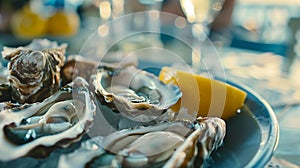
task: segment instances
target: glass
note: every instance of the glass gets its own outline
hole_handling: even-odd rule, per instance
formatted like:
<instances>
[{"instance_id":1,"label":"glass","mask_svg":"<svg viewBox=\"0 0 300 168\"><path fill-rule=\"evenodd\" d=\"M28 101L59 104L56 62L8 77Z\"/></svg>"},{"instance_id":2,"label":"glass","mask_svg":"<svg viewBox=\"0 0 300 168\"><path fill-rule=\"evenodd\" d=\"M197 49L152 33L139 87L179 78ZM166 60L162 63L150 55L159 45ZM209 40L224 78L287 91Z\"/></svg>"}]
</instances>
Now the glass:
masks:
<instances>
[{"instance_id":1,"label":"glass","mask_svg":"<svg viewBox=\"0 0 300 168\"><path fill-rule=\"evenodd\" d=\"M201 41L201 43L194 42L195 47L192 47L198 50L195 50L194 55L199 55L200 59L202 56L202 49L200 48L205 48L207 45L205 41L207 38L208 33L209 35L209 25L220 11L224 2L224 0L180 0L180 4L182 9L185 14L188 21L193 24L192 29L193 36L199 41ZM193 67L195 73L200 73L203 71L203 67L200 66L201 62L201 60L196 59L195 60L193 55L192 57L193 61L193 64L192 69Z\"/></svg>"},{"instance_id":2,"label":"glass","mask_svg":"<svg viewBox=\"0 0 300 168\"><path fill-rule=\"evenodd\" d=\"M183 10L186 16L188 21L195 24L197 27L197 29L199 29L205 33L208 33L208 26L213 20L217 14L221 11L224 0L180 0L180 3ZM199 35L199 33L198 33L194 35Z\"/></svg>"},{"instance_id":3,"label":"glass","mask_svg":"<svg viewBox=\"0 0 300 168\"><path fill-rule=\"evenodd\" d=\"M111 7L112 16L111 19L117 19L122 16L127 15L144 12L146 13L136 15L132 15L130 19L119 21L120 27L118 28L120 33L121 34L127 31L122 27L130 29L134 32L137 32L141 30L145 30L149 32L160 32L160 24L159 11L163 0L133 0L129 1L119 0L110 0L112 4ZM127 51L134 49L142 48L146 46L151 47L155 46L158 47L162 47L162 43L159 38L159 36L155 36L144 33L127 38L126 42L122 43L123 49ZM130 24L129 27L125 24Z\"/></svg>"}]
</instances>

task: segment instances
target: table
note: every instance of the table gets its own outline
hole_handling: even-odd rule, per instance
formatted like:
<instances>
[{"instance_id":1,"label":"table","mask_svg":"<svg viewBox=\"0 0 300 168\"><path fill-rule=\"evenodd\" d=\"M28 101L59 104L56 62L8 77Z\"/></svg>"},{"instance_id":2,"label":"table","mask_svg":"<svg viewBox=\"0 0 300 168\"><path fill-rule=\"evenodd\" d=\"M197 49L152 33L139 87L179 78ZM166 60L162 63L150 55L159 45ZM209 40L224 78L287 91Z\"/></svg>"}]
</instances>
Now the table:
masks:
<instances>
[{"instance_id":1,"label":"table","mask_svg":"<svg viewBox=\"0 0 300 168\"><path fill-rule=\"evenodd\" d=\"M268 101L273 108L277 116L280 127L280 138L278 146L272 158L266 167L289 167L293 168L300 167L300 122L299 124L300 116L300 81L298 75L300 72L300 60L296 59L292 68L289 74L282 74L281 68L284 58L280 56L269 53L264 53L247 50L243 50L223 47L218 49L226 76L228 80L237 81L251 88Z\"/></svg>"},{"instance_id":2,"label":"table","mask_svg":"<svg viewBox=\"0 0 300 168\"><path fill-rule=\"evenodd\" d=\"M289 74L283 74L281 68L285 58L271 53L263 53L246 50L242 50L231 48L220 48L219 51L227 79L237 81L250 87L268 101L272 107L278 119L280 130L279 143L272 158L266 167L286 167L293 168L300 167L300 91L300 79L298 76L300 72L300 59L296 59L292 66Z\"/></svg>"}]
</instances>

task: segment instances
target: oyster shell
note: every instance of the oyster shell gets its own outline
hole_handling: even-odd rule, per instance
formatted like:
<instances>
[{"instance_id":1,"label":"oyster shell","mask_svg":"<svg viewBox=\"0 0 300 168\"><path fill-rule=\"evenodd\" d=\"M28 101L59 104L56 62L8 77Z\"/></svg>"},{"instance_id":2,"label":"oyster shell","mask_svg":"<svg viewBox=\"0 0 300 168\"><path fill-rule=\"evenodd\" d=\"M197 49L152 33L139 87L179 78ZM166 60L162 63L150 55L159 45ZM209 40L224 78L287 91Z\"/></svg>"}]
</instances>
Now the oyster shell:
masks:
<instances>
[{"instance_id":1,"label":"oyster shell","mask_svg":"<svg viewBox=\"0 0 300 168\"><path fill-rule=\"evenodd\" d=\"M75 77L80 76L86 79L87 80L89 80L90 77L94 72L97 67L98 63L88 58L84 58L83 56L77 55L69 55L66 62L62 68L61 73L62 83L63 85L72 81Z\"/></svg>"},{"instance_id":2,"label":"oyster shell","mask_svg":"<svg viewBox=\"0 0 300 168\"><path fill-rule=\"evenodd\" d=\"M222 119L216 118L198 118L195 122L181 121L163 123L148 127L142 127L135 129L122 130L109 135L105 137L96 137L90 140L84 142L80 148L72 153L60 156L60 158L58 167L70 168L83 167L164 167L168 168L179 167L192 167L194 160L198 158L201 158L197 160L201 166L204 160L208 158L212 151L216 149L222 145L226 130L225 129L225 123Z\"/></svg>"},{"instance_id":3,"label":"oyster shell","mask_svg":"<svg viewBox=\"0 0 300 168\"><path fill-rule=\"evenodd\" d=\"M19 103L33 103L39 101L41 101L54 93L59 89L60 83L60 70L64 63L66 49L66 45L56 46L58 47L47 49L39 49L45 45L36 46L32 44L26 47L20 47L15 49L9 48L4 48L2 53L3 57L9 61L8 66L9 73L8 80L11 86L11 95L13 100ZM49 47L55 46L57 45L50 45L49 43ZM35 41L34 43L39 43Z\"/></svg>"},{"instance_id":4,"label":"oyster shell","mask_svg":"<svg viewBox=\"0 0 300 168\"><path fill-rule=\"evenodd\" d=\"M90 128L96 108L89 91L87 82L82 78L78 77L71 83L62 88L53 95L42 102L28 105L26 104L22 106L4 110L0 114L0 146L1 144L0 153L0 161L7 161L28 155L36 157L43 157L57 147L65 147L80 139L83 134Z\"/></svg>"},{"instance_id":5,"label":"oyster shell","mask_svg":"<svg viewBox=\"0 0 300 168\"><path fill-rule=\"evenodd\" d=\"M93 73L95 73L95 71L98 65L98 61L95 61L99 59L99 58L86 57L79 55L69 55L66 62L61 71L62 83L64 84L68 83L74 79L74 77L80 76L88 80ZM135 66L135 68L138 64L138 61L136 57L132 56L128 56L126 57L124 52L118 51L120 52L110 52L105 55L101 60L101 64L106 64L112 66L118 67Z\"/></svg>"},{"instance_id":6,"label":"oyster shell","mask_svg":"<svg viewBox=\"0 0 300 168\"><path fill-rule=\"evenodd\" d=\"M182 94L178 86L172 85L167 85L161 82L156 76L145 71L139 70L132 66L120 68L116 67L109 67L107 65L103 66L100 66L96 74L92 75L91 79L92 79L96 94L99 98L102 103L108 106L113 110L120 113L126 117L132 120L142 122L146 122L151 121L159 116L164 112L172 105L176 103L182 95Z\"/></svg>"}]
</instances>

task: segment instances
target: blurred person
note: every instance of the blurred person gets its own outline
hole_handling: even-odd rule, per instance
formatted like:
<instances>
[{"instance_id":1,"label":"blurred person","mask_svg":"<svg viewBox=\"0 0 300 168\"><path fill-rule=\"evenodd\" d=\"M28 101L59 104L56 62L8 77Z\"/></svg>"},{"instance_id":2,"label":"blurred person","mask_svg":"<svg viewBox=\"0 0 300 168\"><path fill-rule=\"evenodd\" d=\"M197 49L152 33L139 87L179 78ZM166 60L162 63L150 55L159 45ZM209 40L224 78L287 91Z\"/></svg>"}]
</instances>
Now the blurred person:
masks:
<instances>
[{"instance_id":1,"label":"blurred person","mask_svg":"<svg viewBox=\"0 0 300 168\"><path fill-rule=\"evenodd\" d=\"M213 31L217 31L222 30L227 28L231 25L233 10L234 10L235 0L224 0L224 3L221 11L220 12L214 19L210 26L211 30ZM171 13L180 16L185 17L185 15L180 6L180 4L179 0L164 0L161 9L161 11Z\"/></svg>"},{"instance_id":2,"label":"blurred person","mask_svg":"<svg viewBox=\"0 0 300 168\"><path fill-rule=\"evenodd\" d=\"M212 31L216 31L228 28L231 24L232 14L234 9L235 1L236 0L224 0L223 8L215 18L213 22L209 25L212 27L210 27ZM180 4L179 0L163 0L161 8L161 11L173 14L180 16L185 17L185 15L180 5ZM127 14L130 13L138 12L147 10L145 5L143 5L137 0L131 0L130 3L125 3L124 7Z\"/></svg>"},{"instance_id":3,"label":"blurred person","mask_svg":"<svg viewBox=\"0 0 300 168\"><path fill-rule=\"evenodd\" d=\"M231 42L231 37L230 28L232 20L232 15L234 10L235 2L237 0L224 0L224 2L223 6L221 10L214 19L212 23L209 26L210 31L209 32L210 34L208 35L210 39L211 40L215 42L221 42L217 45L229 45ZM177 15L182 17L186 17L182 9L180 4L180 0L163 0L160 9L160 11ZM131 13L149 10L145 5L141 4L139 0L131 0L130 3L125 3L124 6L126 13L125 11L126 14ZM172 28L168 26L172 20L170 20L165 16L161 21L163 24L161 28L166 29L170 29L170 32ZM164 43L172 40L173 39L164 35L162 35L161 39ZM159 3L156 4L159 5Z\"/></svg>"}]
</instances>

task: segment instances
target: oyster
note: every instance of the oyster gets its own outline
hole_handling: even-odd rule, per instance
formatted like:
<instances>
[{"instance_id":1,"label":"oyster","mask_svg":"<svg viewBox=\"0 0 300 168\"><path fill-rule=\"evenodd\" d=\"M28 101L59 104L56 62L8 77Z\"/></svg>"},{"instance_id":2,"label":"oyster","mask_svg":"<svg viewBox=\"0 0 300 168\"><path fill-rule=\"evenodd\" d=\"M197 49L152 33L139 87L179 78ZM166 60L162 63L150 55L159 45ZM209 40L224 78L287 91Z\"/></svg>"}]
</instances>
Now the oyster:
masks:
<instances>
[{"instance_id":1,"label":"oyster","mask_svg":"<svg viewBox=\"0 0 300 168\"><path fill-rule=\"evenodd\" d=\"M98 64L97 62L88 58L84 58L83 56L77 55L69 55L66 62L62 68L61 73L62 83L63 85L72 81L75 77L80 76L88 80L90 77L94 72Z\"/></svg>"},{"instance_id":2,"label":"oyster","mask_svg":"<svg viewBox=\"0 0 300 168\"><path fill-rule=\"evenodd\" d=\"M61 71L62 82L63 84L68 83L74 79L74 77L80 76L86 79L89 79L92 74L96 72L95 71L98 65L98 61L96 61L100 58L85 57L80 55L71 55L69 56L68 56L67 60ZM110 52L105 55L101 60L101 64L105 64L110 65L117 67L136 66L137 66L138 62L137 58L132 56L128 56L126 57L124 52Z\"/></svg>"},{"instance_id":3,"label":"oyster","mask_svg":"<svg viewBox=\"0 0 300 168\"><path fill-rule=\"evenodd\" d=\"M7 161L28 155L36 157L43 157L57 147L65 147L80 139L83 134L90 128L96 108L90 93L87 82L82 78L78 77L71 83L62 88L53 95L40 103L28 104L10 109L3 110L0 114L0 142L1 146L0 151L0 160Z\"/></svg>"},{"instance_id":4,"label":"oyster","mask_svg":"<svg viewBox=\"0 0 300 168\"><path fill-rule=\"evenodd\" d=\"M201 165L210 156L211 152L215 150L222 145L226 130L224 120L217 118L198 118L195 122L185 121L167 122L148 127L142 127L135 129L122 130L111 134L105 137L96 137L90 140L84 142L80 148L74 152L69 154L63 155L60 158L58 167L70 168L83 167L163 167L167 168L180 167L192 167L194 161L196 160Z\"/></svg>"},{"instance_id":5,"label":"oyster","mask_svg":"<svg viewBox=\"0 0 300 168\"><path fill-rule=\"evenodd\" d=\"M120 67L108 67L107 64L104 66L100 66L96 74L92 75L92 79L95 91L99 98L102 103L108 106L113 110L120 113L130 119L136 121L142 122L146 122L151 121L159 116L168 109L171 105L175 104L182 95L182 94L178 86L172 85L167 85L161 82L156 76L145 71L139 70L132 66L119 68Z\"/></svg>"},{"instance_id":6,"label":"oyster","mask_svg":"<svg viewBox=\"0 0 300 168\"><path fill-rule=\"evenodd\" d=\"M60 70L64 63L66 49L66 45L57 46L57 44L50 44L46 46L51 47L55 46L55 48L40 49L46 45L42 45L35 44L40 41L35 41L28 46L24 47L20 47L15 49L9 48L4 48L2 53L3 57L9 61L8 66L9 73L8 80L11 86L11 95L13 100L19 103L33 103L39 101L41 101L54 93L59 89L60 83Z\"/></svg>"}]
</instances>

